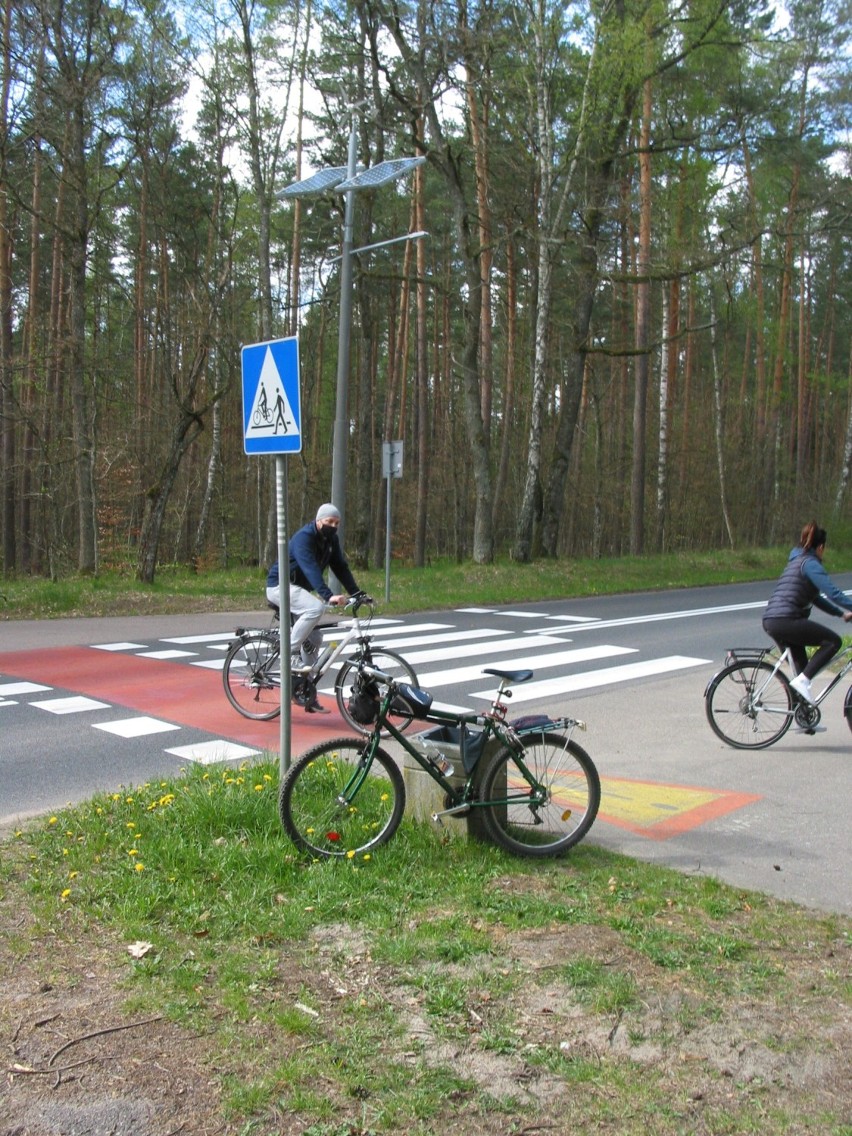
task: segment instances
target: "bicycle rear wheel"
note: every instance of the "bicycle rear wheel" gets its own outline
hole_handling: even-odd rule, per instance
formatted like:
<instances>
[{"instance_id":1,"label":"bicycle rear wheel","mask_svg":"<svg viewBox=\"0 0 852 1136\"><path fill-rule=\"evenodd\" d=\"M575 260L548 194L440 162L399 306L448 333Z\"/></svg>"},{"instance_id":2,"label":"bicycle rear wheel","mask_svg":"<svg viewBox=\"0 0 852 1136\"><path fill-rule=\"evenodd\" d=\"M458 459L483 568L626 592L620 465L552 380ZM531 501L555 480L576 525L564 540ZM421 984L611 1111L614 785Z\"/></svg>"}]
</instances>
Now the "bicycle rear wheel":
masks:
<instances>
[{"instance_id":1,"label":"bicycle rear wheel","mask_svg":"<svg viewBox=\"0 0 852 1136\"><path fill-rule=\"evenodd\" d=\"M296 846L311 855L326 858L343 858L365 853L387 842L401 823L405 802L405 790L402 775L395 761L379 747L370 759L367 755L369 741L350 737L337 739L319 744L302 755L286 774L279 793L279 814L283 827Z\"/></svg>"},{"instance_id":2,"label":"bicycle rear wheel","mask_svg":"<svg viewBox=\"0 0 852 1136\"><path fill-rule=\"evenodd\" d=\"M544 791L544 799L540 800L523 775L512 750L508 746L497 752L483 771L480 794L482 800L494 803L482 806L483 819L487 830L496 843L511 852L526 857L551 857L566 852L584 837L595 820L600 802L600 782L597 770L589 755L575 742L555 733L543 732L524 736L523 763Z\"/></svg>"},{"instance_id":3,"label":"bicycle rear wheel","mask_svg":"<svg viewBox=\"0 0 852 1136\"><path fill-rule=\"evenodd\" d=\"M724 668L712 679L705 693L705 709L710 726L722 741L735 748L752 749L765 748L776 742L786 733L794 719L794 697L787 678L781 671L774 671L773 665L756 659L742 659Z\"/></svg>"},{"instance_id":4,"label":"bicycle rear wheel","mask_svg":"<svg viewBox=\"0 0 852 1136\"><path fill-rule=\"evenodd\" d=\"M852 685L850 685L845 698L844 709L845 716L850 729L852 731Z\"/></svg>"},{"instance_id":5,"label":"bicycle rear wheel","mask_svg":"<svg viewBox=\"0 0 852 1136\"><path fill-rule=\"evenodd\" d=\"M226 656L222 674L226 696L234 708L245 717L257 720L269 720L280 713L280 638L278 634L266 631L253 631L243 635L232 644Z\"/></svg>"},{"instance_id":6,"label":"bicycle rear wheel","mask_svg":"<svg viewBox=\"0 0 852 1136\"><path fill-rule=\"evenodd\" d=\"M371 733L373 725L358 722L351 714L349 708L349 701L358 678L359 664L363 662L390 676L398 682L417 687L417 677L413 669L402 656L391 650L370 647L343 664L335 680L335 694L338 708L346 723L359 733ZM412 723L412 717L395 714L391 705L388 717L396 728L403 732ZM387 736L387 731L383 731L383 736Z\"/></svg>"}]
</instances>

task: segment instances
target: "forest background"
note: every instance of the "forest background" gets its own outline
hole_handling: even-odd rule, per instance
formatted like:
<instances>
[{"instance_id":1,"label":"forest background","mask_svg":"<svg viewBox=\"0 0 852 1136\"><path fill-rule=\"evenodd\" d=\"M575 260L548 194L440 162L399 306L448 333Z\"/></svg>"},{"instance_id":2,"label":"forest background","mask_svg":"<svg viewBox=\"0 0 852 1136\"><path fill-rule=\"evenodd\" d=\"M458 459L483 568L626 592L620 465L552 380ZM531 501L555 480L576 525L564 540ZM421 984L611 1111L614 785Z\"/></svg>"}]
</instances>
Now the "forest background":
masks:
<instances>
[{"instance_id":1,"label":"forest background","mask_svg":"<svg viewBox=\"0 0 852 1136\"><path fill-rule=\"evenodd\" d=\"M483 1L198 0L4 0L0 113L0 404L3 573L51 576L121 568L151 583L160 564L263 565L275 556L275 462L244 455L240 346L293 334L300 338L303 450L288 460L288 514L301 524L330 493L340 304L341 193L282 202L279 190L321 169L346 166L353 132L359 168L404 155L427 159L408 178L354 196L355 248L421 229L430 235L354 257L345 546L357 567L380 564L386 547L382 442L405 441L404 477L394 483L394 554L416 567L442 556L488 564L498 557L610 556L787 542L813 513L825 524L848 513L852 459L852 315L849 10L842 0L791 0L787 9L739 0Z\"/></svg>"}]
</instances>

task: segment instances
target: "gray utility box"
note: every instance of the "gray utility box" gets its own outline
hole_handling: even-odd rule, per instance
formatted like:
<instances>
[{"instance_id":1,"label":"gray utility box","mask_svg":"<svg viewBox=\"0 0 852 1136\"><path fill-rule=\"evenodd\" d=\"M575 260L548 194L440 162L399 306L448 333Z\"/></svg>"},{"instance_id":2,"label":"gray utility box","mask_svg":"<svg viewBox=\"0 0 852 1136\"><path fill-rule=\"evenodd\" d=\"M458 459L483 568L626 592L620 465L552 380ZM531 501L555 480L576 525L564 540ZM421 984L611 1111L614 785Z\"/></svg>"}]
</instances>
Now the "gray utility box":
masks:
<instances>
[{"instance_id":1,"label":"gray utility box","mask_svg":"<svg viewBox=\"0 0 852 1136\"><path fill-rule=\"evenodd\" d=\"M420 753L434 761L441 755L453 765L454 773L445 776L453 787L462 787L471 771L475 771L475 785L492 754L501 747L501 742L493 736L486 741L482 731L472 730L465 726L439 725L413 736L411 740ZM443 789L407 752L403 751L403 774L406 792L406 812L417 820L432 822L433 815L442 813L448 806ZM440 818L441 831L450 835L488 840L480 810L473 807L467 815L445 816Z\"/></svg>"}]
</instances>

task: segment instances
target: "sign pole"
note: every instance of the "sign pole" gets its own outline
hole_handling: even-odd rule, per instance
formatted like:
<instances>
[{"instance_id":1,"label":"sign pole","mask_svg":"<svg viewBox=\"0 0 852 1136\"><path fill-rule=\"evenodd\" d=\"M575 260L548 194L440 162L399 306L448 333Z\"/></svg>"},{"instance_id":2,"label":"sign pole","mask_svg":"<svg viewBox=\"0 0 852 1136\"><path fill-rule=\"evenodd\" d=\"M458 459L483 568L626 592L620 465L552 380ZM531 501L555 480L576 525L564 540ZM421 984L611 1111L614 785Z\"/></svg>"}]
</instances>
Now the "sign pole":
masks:
<instances>
[{"instance_id":1,"label":"sign pole","mask_svg":"<svg viewBox=\"0 0 852 1136\"><path fill-rule=\"evenodd\" d=\"M280 677L279 773L282 779L290 765L291 751L291 704L290 700L291 680L289 580L288 525L287 505L288 495L287 458L279 454L275 459L276 481L277 551L279 569Z\"/></svg>"},{"instance_id":2,"label":"sign pole","mask_svg":"<svg viewBox=\"0 0 852 1136\"><path fill-rule=\"evenodd\" d=\"M386 504L385 592L385 603L390 601L391 528L391 480L402 476L403 453L403 440L391 442L384 442L382 446L382 458L383 476L387 479Z\"/></svg>"},{"instance_id":3,"label":"sign pole","mask_svg":"<svg viewBox=\"0 0 852 1136\"><path fill-rule=\"evenodd\" d=\"M390 598L390 573L391 551L391 493L392 477L388 474L386 478L387 483L386 500L386 532L385 555L385 602L389 604Z\"/></svg>"},{"instance_id":4,"label":"sign pole","mask_svg":"<svg viewBox=\"0 0 852 1136\"><path fill-rule=\"evenodd\" d=\"M247 455L275 455L277 555L279 569L280 669L280 715L279 764L281 777L289 769L292 743L291 716L290 613L289 586L287 454L301 452L301 406L298 338L292 337L244 346L241 350L244 448Z\"/></svg>"}]
</instances>

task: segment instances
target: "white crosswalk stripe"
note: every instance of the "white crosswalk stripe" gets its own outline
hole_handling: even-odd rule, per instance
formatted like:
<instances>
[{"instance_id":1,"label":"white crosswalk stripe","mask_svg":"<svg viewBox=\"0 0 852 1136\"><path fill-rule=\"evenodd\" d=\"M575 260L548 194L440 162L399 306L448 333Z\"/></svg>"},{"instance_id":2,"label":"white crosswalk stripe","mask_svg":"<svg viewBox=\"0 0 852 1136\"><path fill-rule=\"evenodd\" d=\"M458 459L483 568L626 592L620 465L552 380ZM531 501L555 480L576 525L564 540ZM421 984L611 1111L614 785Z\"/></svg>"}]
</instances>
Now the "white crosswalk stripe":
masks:
<instances>
[{"instance_id":1,"label":"white crosswalk stripe","mask_svg":"<svg viewBox=\"0 0 852 1136\"><path fill-rule=\"evenodd\" d=\"M527 683L513 688L513 701L520 702L542 699L558 695L671 672L707 664L713 660L681 656L669 656L651 660L584 672L580 674ZM490 701L493 697L493 690L483 690L471 693L470 697Z\"/></svg>"},{"instance_id":2,"label":"white crosswalk stripe","mask_svg":"<svg viewBox=\"0 0 852 1136\"><path fill-rule=\"evenodd\" d=\"M487 666L492 669L515 670L531 669L537 672L543 669L566 666L636 652L635 648L602 645L597 647L582 649L574 649L550 654L514 657L489 662ZM484 667L480 664L419 674L418 679L424 689L435 687L470 682L482 679Z\"/></svg>"}]
</instances>

